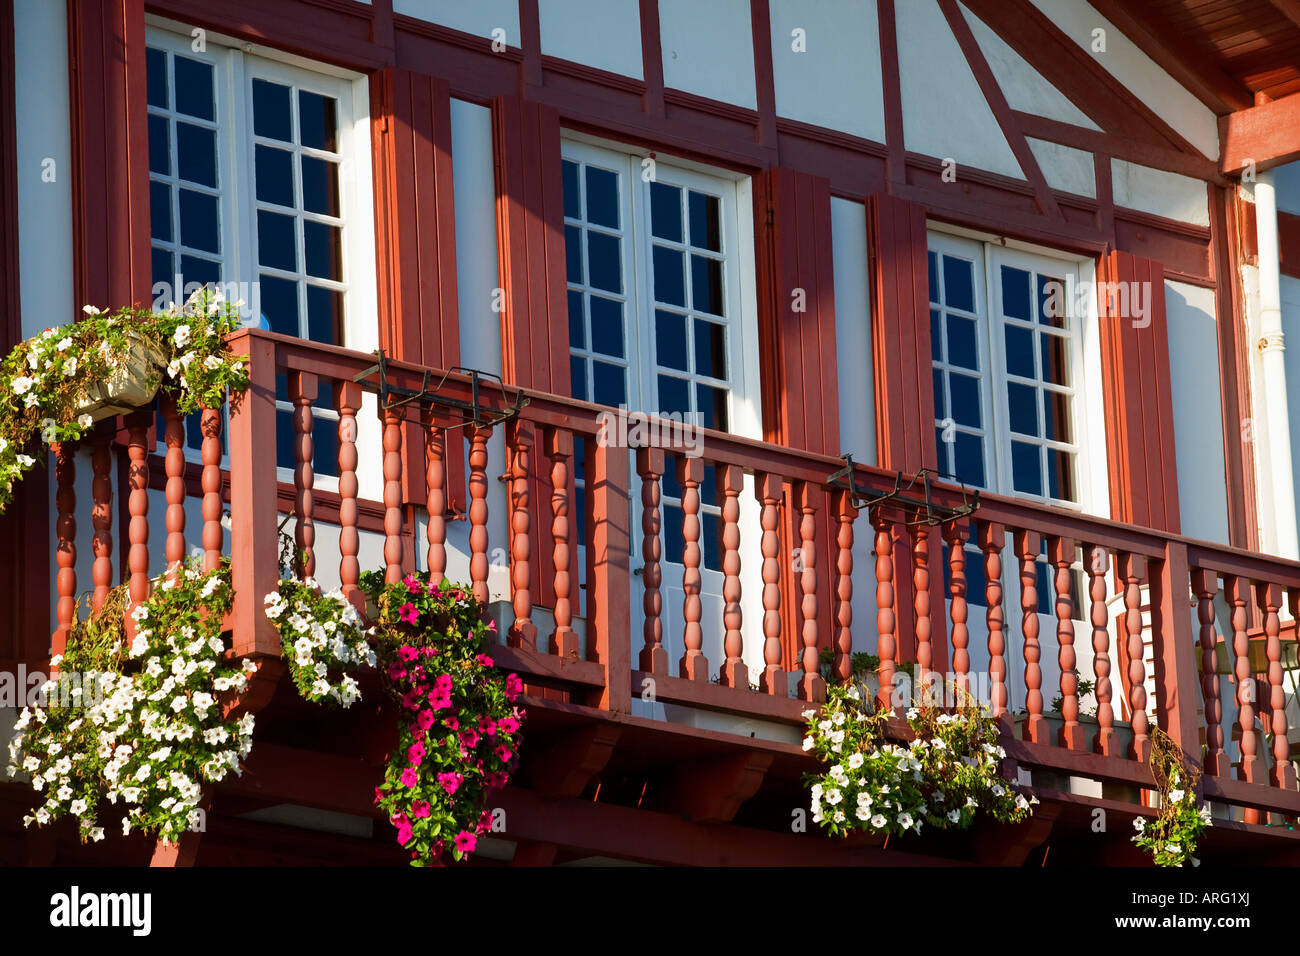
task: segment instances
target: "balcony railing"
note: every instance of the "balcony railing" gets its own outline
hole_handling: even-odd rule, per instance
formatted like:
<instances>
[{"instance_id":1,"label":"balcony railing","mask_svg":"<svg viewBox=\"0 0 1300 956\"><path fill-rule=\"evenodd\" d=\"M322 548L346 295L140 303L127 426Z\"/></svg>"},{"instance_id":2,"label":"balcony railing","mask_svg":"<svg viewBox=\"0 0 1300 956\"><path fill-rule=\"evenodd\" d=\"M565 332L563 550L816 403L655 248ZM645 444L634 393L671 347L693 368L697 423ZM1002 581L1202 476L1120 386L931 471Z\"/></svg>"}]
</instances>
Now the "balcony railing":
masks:
<instances>
[{"instance_id":1,"label":"balcony railing","mask_svg":"<svg viewBox=\"0 0 1300 956\"><path fill-rule=\"evenodd\" d=\"M198 485L182 451L182 423L166 407L161 486L166 501L164 555L149 554L150 410L129 417L126 577L134 600L147 595L149 570L185 555L185 498L201 495L203 561L213 566L224 551L222 519L228 495L235 604L230 621L235 654L280 655L280 640L262 608L279 575L277 523L292 509L303 571L314 574L327 527L343 591L359 605L361 531L382 535L384 575L393 582L414 569L409 489L423 486L427 521L419 565L438 574L448 566L447 464L468 446L468 575L476 596L489 599L490 554L500 547L509 555L509 609L502 660L530 677L532 691L577 707L627 714L650 678L656 701L785 727L796 740L802 711L824 694L817 645L829 616L834 677L848 678L855 635L875 624L882 698L889 699L900 665L900 637L906 635L918 675L949 669L959 682L975 681L973 659L985 661L993 713L1001 719L1011 764L1043 773L1035 782L1087 777L1138 805L1153 782L1145 763L1152 719L1205 768L1204 794L1250 824L1300 813L1289 749L1281 616L1284 595L1293 618L1300 593L1300 565L1017 500L985 495L975 516L928 526L898 503L883 503L860 514L847 490L824 486L843 461L710 431L704 432L701 457L680 459L676 486L683 514L680 601L666 611L661 500L670 447L627 450L600 441L599 406L527 390L525 407L503 424L507 460L490 461L492 428L417 402L382 412L382 501L359 498L357 427L372 356L249 329L231 337L232 349L247 355L252 386L229 412L229 473L222 472L219 412L205 412ZM716 469L722 586L721 659L707 660L701 599L701 486L706 465ZM77 592L73 455L64 448L57 463L58 650L71 621ZM101 437L93 442L93 586L98 604L112 579L110 448ZM316 488L313 405L331 385L337 419L338 493ZM286 376L293 415L295 467L292 486L277 482L276 375ZM516 390L449 374L439 394L501 410L516 400ZM502 472L509 512L507 541L489 535L489 475ZM1055 620L1053 685L1043 687L1043 564ZM1076 666L1090 643L1096 715L1081 720ZM759 563L761 627L742 616L742 577ZM420 390L426 369L390 361L385 374L393 387ZM578 541L573 479L575 449L584 460L585 536ZM670 662L664 640L666 614L681 614L682 658ZM874 592L875 622L854 621L854 593ZM855 466L858 485L887 488L895 478L877 469ZM934 554L947 562L942 603L931 603ZM939 509L963 503L962 490L938 483L932 500ZM854 567L854 539L868 534L875 568ZM640 562L642 615L633 618L634 561ZM758 521L745 523L741 498L750 487ZM547 606L538 608L538 568L546 568ZM1004 599L1004 582L1018 577L1018 607ZM1023 713L1013 713L1008 690L1023 685ZM936 657L934 635L945 632L951 653ZM1263 673L1251 661L1252 641L1263 644ZM791 625L799 636L792 656L782 641ZM783 557L796 545L804 557L799 568ZM403 480L403 465L420 467L415 483ZM579 621L579 580L585 577L585 612ZM644 533L634 555L634 520ZM1219 675L1225 650L1232 679ZM763 661L751 677L745 659Z\"/></svg>"}]
</instances>

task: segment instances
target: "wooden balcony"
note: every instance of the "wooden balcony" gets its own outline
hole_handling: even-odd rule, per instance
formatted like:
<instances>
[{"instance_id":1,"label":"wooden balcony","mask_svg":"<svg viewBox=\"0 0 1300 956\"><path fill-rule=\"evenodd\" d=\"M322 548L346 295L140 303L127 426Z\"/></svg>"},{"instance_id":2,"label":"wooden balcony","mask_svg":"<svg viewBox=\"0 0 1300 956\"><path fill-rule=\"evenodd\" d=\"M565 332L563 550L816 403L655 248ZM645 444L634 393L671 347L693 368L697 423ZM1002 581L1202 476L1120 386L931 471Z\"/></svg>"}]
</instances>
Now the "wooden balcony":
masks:
<instances>
[{"instance_id":1,"label":"wooden balcony","mask_svg":"<svg viewBox=\"0 0 1300 956\"><path fill-rule=\"evenodd\" d=\"M133 596L147 593L148 573L186 552L185 499L201 496L202 546L210 561L223 551L226 508L236 601L230 620L234 654L278 658L281 641L261 610L278 579L277 525L290 510L308 573L334 576L316 558L328 550L344 591L356 598L362 534L381 536L385 575L392 582L417 567L440 572L448 567L447 465L468 449L468 584L486 601L494 549L508 554L508 603L497 661L526 677L529 721L520 778L505 793L517 861L589 854L661 862L923 862L928 859L1017 862L1049 845L1059 861L1140 861L1128 842L1132 817L1150 812L1152 778L1144 763L1152 720L1206 768L1202 791L1217 813L1202 855L1251 853L1260 862L1292 859L1300 800L1289 750L1281 614L1297 612L1300 564L986 494L973 516L927 526L910 507L891 500L859 512L847 489L825 485L843 461L706 430L699 459L680 458L675 486L683 515L680 600L669 601L660 538L664 476L673 448L630 450L600 442L600 407L434 370L441 397L498 411L527 400L503 429L508 460L491 460L493 430L452 407L411 402L381 413L382 500L359 498L357 420L376 381L373 356L251 330L232 336L231 347L247 355L252 385L229 416L229 472L221 467L220 414L206 412L201 467L184 462L179 424L168 416L166 457L146 454L151 410L129 420L126 568ZM1030 780L1044 805L1027 825L912 838L883 848L869 840L840 843L791 830L792 811L808 805L799 777L816 766L798 743L803 712L824 693L818 650L833 649L832 680L849 676L854 637L876 635L882 696L891 693L902 663L964 680L988 677L991 707L1003 724L1009 776ZM312 735L283 688L275 692L246 776L221 786L240 800L271 800L369 814L366 769L376 760L364 724L336 736ZM94 585L111 579L108 484L96 481L95 502L75 501L70 465L59 466L58 650L72 611L78 509L96 529ZM701 612L701 484L707 465L715 472L723 603L720 623ZM332 391L337 418L338 491L316 488L311 404ZM287 376L297 465L292 484L277 481L276 375ZM489 487L498 475L506 486L508 536L498 541L489 534ZM1082 651L1095 675L1095 718L1081 717L1075 668ZM424 368L389 361L386 384L411 393L430 383ZM743 618L742 582L758 563L760 621ZM585 533L579 540L573 468L576 449L584 462ZM896 476L858 465L856 486L888 491ZM680 614L681 657L670 661L664 637L668 614ZM941 510L963 502L961 489L936 483L932 503ZM165 554L149 554L149 521L167 527ZM854 540L870 542L875 568L854 565ZM854 616L854 595L874 595L874 620ZM165 515L147 514L150 486L165 491ZM1252 669L1251 636L1264 643L1262 674ZM107 453L94 451L95 474L107 473ZM1110 837L1095 837L1099 809ZM415 508L429 516L418 539Z\"/></svg>"}]
</instances>

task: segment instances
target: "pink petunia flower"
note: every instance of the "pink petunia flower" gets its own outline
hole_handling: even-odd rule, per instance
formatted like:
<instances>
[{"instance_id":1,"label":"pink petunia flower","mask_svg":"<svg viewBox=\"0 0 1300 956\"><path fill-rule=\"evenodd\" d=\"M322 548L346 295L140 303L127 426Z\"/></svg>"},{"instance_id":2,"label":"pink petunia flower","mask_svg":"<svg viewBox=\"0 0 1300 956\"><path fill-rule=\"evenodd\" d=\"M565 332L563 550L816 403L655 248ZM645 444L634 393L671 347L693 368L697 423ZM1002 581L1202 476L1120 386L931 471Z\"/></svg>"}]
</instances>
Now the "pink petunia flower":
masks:
<instances>
[{"instance_id":1,"label":"pink petunia flower","mask_svg":"<svg viewBox=\"0 0 1300 956\"><path fill-rule=\"evenodd\" d=\"M477 838L474 834L467 831L461 831L455 838L455 848L462 853L467 853L471 852L476 848L477 842Z\"/></svg>"},{"instance_id":2,"label":"pink petunia flower","mask_svg":"<svg viewBox=\"0 0 1300 956\"><path fill-rule=\"evenodd\" d=\"M400 620L412 625L417 623L419 615L417 610L412 603L407 602L399 608L398 616Z\"/></svg>"},{"instance_id":3,"label":"pink petunia flower","mask_svg":"<svg viewBox=\"0 0 1300 956\"><path fill-rule=\"evenodd\" d=\"M409 824L403 824L398 826L398 839L399 845L405 846L413 839L413 830Z\"/></svg>"},{"instance_id":4,"label":"pink petunia flower","mask_svg":"<svg viewBox=\"0 0 1300 956\"><path fill-rule=\"evenodd\" d=\"M514 755L510 748L503 744L498 746L496 749L496 753L499 759L507 763Z\"/></svg>"},{"instance_id":5,"label":"pink petunia flower","mask_svg":"<svg viewBox=\"0 0 1300 956\"><path fill-rule=\"evenodd\" d=\"M412 766L418 766L422 761L427 753L424 744L417 741L408 748L408 758Z\"/></svg>"},{"instance_id":6,"label":"pink petunia flower","mask_svg":"<svg viewBox=\"0 0 1300 956\"><path fill-rule=\"evenodd\" d=\"M487 736L495 736L497 731L497 724L488 717L484 716L479 719L478 729L481 733Z\"/></svg>"},{"instance_id":7,"label":"pink petunia flower","mask_svg":"<svg viewBox=\"0 0 1300 956\"><path fill-rule=\"evenodd\" d=\"M480 653L476 657L477 662L484 667L492 667L494 663L493 659L485 654Z\"/></svg>"},{"instance_id":8,"label":"pink petunia flower","mask_svg":"<svg viewBox=\"0 0 1300 956\"><path fill-rule=\"evenodd\" d=\"M398 652L398 656L405 661L412 661L416 659L418 655L417 649L410 645L403 645ZM413 605L408 604L403 606L403 611L408 607L413 607Z\"/></svg>"},{"instance_id":9,"label":"pink petunia flower","mask_svg":"<svg viewBox=\"0 0 1300 956\"><path fill-rule=\"evenodd\" d=\"M501 719L497 724L497 729L504 734L514 734L519 728L519 722L512 716L508 716Z\"/></svg>"},{"instance_id":10,"label":"pink petunia flower","mask_svg":"<svg viewBox=\"0 0 1300 956\"><path fill-rule=\"evenodd\" d=\"M404 583L411 594L419 595L422 591L422 588L413 576L407 575L404 581Z\"/></svg>"},{"instance_id":11,"label":"pink petunia flower","mask_svg":"<svg viewBox=\"0 0 1300 956\"><path fill-rule=\"evenodd\" d=\"M418 772L413 768L409 767L403 770L400 780L403 785L409 788L414 788L418 781Z\"/></svg>"},{"instance_id":12,"label":"pink petunia flower","mask_svg":"<svg viewBox=\"0 0 1300 956\"><path fill-rule=\"evenodd\" d=\"M461 731L460 736L463 745L472 749L480 742L480 734L475 730L471 728L466 728Z\"/></svg>"},{"instance_id":13,"label":"pink petunia flower","mask_svg":"<svg viewBox=\"0 0 1300 956\"><path fill-rule=\"evenodd\" d=\"M454 795L461 782L461 775L451 772L438 773L438 782L449 795Z\"/></svg>"},{"instance_id":14,"label":"pink petunia flower","mask_svg":"<svg viewBox=\"0 0 1300 956\"><path fill-rule=\"evenodd\" d=\"M427 730L432 727L435 719L432 711L428 710L421 710L416 717L416 723L419 728L423 730Z\"/></svg>"},{"instance_id":15,"label":"pink petunia flower","mask_svg":"<svg viewBox=\"0 0 1300 956\"><path fill-rule=\"evenodd\" d=\"M416 818L426 818L430 816L431 810L430 802L418 800L413 802L412 811L412 816Z\"/></svg>"},{"instance_id":16,"label":"pink petunia flower","mask_svg":"<svg viewBox=\"0 0 1300 956\"><path fill-rule=\"evenodd\" d=\"M523 690L523 683L517 675L513 673L506 678L506 696L509 701L513 702Z\"/></svg>"},{"instance_id":17,"label":"pink petunia flower","mask_svg":"<svg viewBox=\"0 0 1300 956\"><path fill-rule=\"evenodd\" d=\"M451 731L455 731L459 729L459 723L457 718L453 716L449 716L444 719L443 723L446 728Z\"/></svg>"}]
</instances>

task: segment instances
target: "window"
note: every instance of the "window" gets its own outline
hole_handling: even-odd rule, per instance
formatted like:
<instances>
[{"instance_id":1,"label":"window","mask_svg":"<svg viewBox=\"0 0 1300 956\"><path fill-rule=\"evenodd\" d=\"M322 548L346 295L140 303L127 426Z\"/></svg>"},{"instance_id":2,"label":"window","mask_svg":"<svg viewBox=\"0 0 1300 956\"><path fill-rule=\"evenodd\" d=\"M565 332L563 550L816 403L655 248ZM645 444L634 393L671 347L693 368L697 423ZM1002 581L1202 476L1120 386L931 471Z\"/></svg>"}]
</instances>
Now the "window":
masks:
<instances>
[{"instance_id":1,"label":"window","mask_svg":"<svg viewBox=\"0 0 1300 956\"><path fill-rule=\"evenodd\" d=\"M197 285L217 282L227 298L244 300L246 321L275 332L366 349L373 347L374 331L364 327L373 310L373 252L369 213L362 186L368 177L365 97L356 93L353 80L323 72L315 72L211 42L203 52L194 51L188 38L150 29L147 44L147 76L152 258L155 306L184 300ZM323 385L315 407L316 473L337 475L332 388ZM277 381L278 465L292 468L292 413L284 376ZM199 448L197 421L187 422L187 446ZM366 175L346 174L349 163Z\"/></svg>"},{"instance_id":2,"label":"window","mask_svg":"<svg viewBox=\"0 0 1300 956\"><path fill-rule=\"evenodd\" d=\"M1086 505L1084 464L1079 460L1084 408L1077 392L1084 373L1081 329L1084 319L1072 302L1078 268L1072 263L932 233L929 254L929 295L937 446L941 470L973 486L1074 508Z\"/></svg>"}]
</instances>

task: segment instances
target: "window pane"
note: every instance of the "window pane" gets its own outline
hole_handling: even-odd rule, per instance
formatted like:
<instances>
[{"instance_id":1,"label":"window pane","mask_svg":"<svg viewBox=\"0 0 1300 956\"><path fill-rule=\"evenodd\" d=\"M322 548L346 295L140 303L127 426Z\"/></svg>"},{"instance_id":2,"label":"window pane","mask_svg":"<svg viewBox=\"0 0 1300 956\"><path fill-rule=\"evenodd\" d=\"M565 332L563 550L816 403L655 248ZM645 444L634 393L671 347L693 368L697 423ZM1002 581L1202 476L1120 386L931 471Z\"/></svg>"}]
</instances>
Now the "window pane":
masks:
<instances>
[{"instance_id":1,"label":"window pane","mask_svg":"<svg viewBox=\"0 0 1300 956\"><path fill-rule=\"evenodd\" d=\"M958 479L970 486L985 487L985 480L983 454L983 442L982 437L962 432L954 432L953 437L953 444L955 464L955 473Z\"/></svg>"},{"instance_id":2,"label":"window pane","mask_svg":"<svg viewBox=\"0 0 1300 956\"><path fill-rule=\"evenodd\" d=\"M588 401L586 373L587 361L580 357L570 357L571 387L570 391L573 398L584 401Z\"/></svg>"},{"instance_id":3,"label":"window pane","mask_svg":"<svg viewBox=\"0 0 1300 956\"><path fill-rule=\"evenodd\" d=\"M269 212L263 210L258 212L258 255L259 263L265 266L291 271L297 271L297 266L294 217Z\"/></svg>"},{"instance_id":4,"label":"window pane","mask_svg":"<svg viewBox=\"0 0 1300 956\"><path fill-rule=\"evenodd\" d=\"M150 204L151 236L153 240L168 242L172 241L171 207L171 189L167 184L151 180L150 187Z\"/></svg>"},{"instance_id":5,"label":"window pane","mask_svg":"<svg viewBox=\"0 0 1300 956\"><path fill-rule=\"evenodd\" d=\"M718 252L722 251L720 216L720 203L719 198L691 191L688 199L690 222L690 243L694 246Z\"/></svg>"},{"instance_id":6,"label":"window pane","mask_svg":"<svg viewBox=\"0 0 1300 956\"><path fill-rule=\"evenodd\" d=\"M679 505L667 504L662 506L663 561L680 564L683 560L684 554L684 536L683 531L684 515Z\"/></svg>"},{"instance_id":7,"label":"window pane","mask_svg":"<svg viewBox=\"0 0 1300 956\"><path fill-rule=\"evenodd\" d=\"M689 384L686 380L661 374L657 376L658 382L658 407L657 412L664 415L675 413L686 415L691 411L690 401Z\"/></svg>"},{"instance_id":8,"label":"window pane","mask_svg":"<svg viewBox=\"0 0 1300 956\"><path fill-rule=\"evenodd\" d=\"M165 109L169 109L167 66L167 56L164 50L153 48L147 48L146 55L147 89L147 105Z\"/></svg>"},{"instance_id":9,"label":"window pane","mask_svg":"<svg viewBox=\"0 0 1300 956\"><path fill-rule=\"evenodd\" d=\"M276 463L279 468L293 469L296 463L295 458L296 435L293 424L293 413L288 410L276 410Z\"/></svg>"},{"instance_id":10,"label":"window pane","mask_svg":"<svg viewBox=\"0 0 1300 956\"><path fill-rule=\"evenodd\" d=\"M164 249L152 248L151 253L151 279L153 284L164 283L170 287L174 281L174 270L171 253ZM173 289L173 298L177 293Z\"/></svg>"},{"instance_id":11,"label":"window pane","mask_svg":"<svg viewBox=\"0 0 1300 956\"><path fill-rule=\"evenodd\" d=\"M931 303L940 304L941 300L939 291L938 270L938 259L937 254L933 251L928 251L928 273L929 299Z\"/></svg>"},{"instance_id":12,"label":"window pane","mask_svg":"<svg viewBox=\"0 0 1300 956\"><path fill-rule=\"evenodd\" d=\"M174 56L176 112L211 121L215 118L213 98L213 70L212 65L181 56Z\"/></svg>"},{"instance_id":13,"label":"window pane","mask_svg":"<svg viewBox=\"0 0 1300 956\"><path fill-rule=\"evenodd\" d=\"M1062 279L1050 276L1038 275L1039 322L1059 328L1066 328L1067 304L1065 297L1066 287Z\"/></svg>"},{"instance_id":14,"label":"window pane","mask_svg":"<svg viewBox=\"0 0 1300 956\"><path fill-rule=\"evenodd\" d=\"M943 346L941 326L941 313L935 309L930 310L930 331L932 360L937 361L943 361Z\"/></svg>"},{"instance_id":15,"label":"window pane","mask_svg":"<svg viewBox=\"0 0 1300 956\"><path fill-rule=\"evenodd\" d=\"M1033 341L1034 333L1030 330L1007 324L1004 328L1004 338L1006 349L1007 370L1009 374L1030 378L1036 378L1033 353Z\"/></svg>"},{"instance_id":16,"label":"window pane","mask_svg":"<svg viewBox=\"0 0 1300 956\"><path fill-rule=\"evenodd\" d=\"M949 313L946 317L947 333L947 346L948 362L953 365L978 371L980 367L977 340L977 324L975 320L968 319Z\"/></svg>"},{"instance_id":17,"label":"window pane","mask_svg":"<svg viewBox=\"0 0 1300 956\"><path fill-rule=\"evenodd\" d=\"M164 117L149 115L148 122L149 167L151 173L157 173L163 175L171 175L169 129L169 121Z\"/></svg>"},{"instance_id":18,"label":"window pane","mask_svg":"<svg viewBox=\"0 0 1300 956\"><path fill-rule=\"evenodd\" d=\"M1074 479L1074 454L1062 450L1046 448L1049 494L1054 498L1071 501L1077 501L1077 491Z\"/></svg>"},{"instance_id":19,"label":"window pane","mask_svg":"<svg viewBox=\"0 0 1300 956\"><path fill-rule=\"evenodd\" d=\"M1010 430L1029 436L1039 436L1037 401L1037 389L1031 386L1008 382L1007 391Z\"/></svg>"},{"instance_id":20,"label":"window pane","mask_svg":"<svg viewBox=\"0 0 1300 956\"><path fill-rule=\"evenodd\" d=\"M683 254L675 250L656 245L653 249L654 294L656 301L684 307L686 303L685 295Z\"/></svg>"},{"instance_id":21,"label":"window pane","mask_svg":"<svg viewBox=\"0 0 1300 956\"><path fill-rule=\"evenodd\" d=\"M591 326L592 351L620 358L626 357L623 335L623 307L621 302L593 295L589 299Z\"/></svg>"},{"instance_id":22,"label":"window pane","mask_svg":"<svg viewBox=\"0 0 1300 956\"><path fill-rule=\"evenodd\" d=\"M1031 304L1030 281L1030 274L1022 270L1003 265L1001 271L1002 305L1004 314L1008 316L1026 321L1032 321L1034 309Z\"/></svg>"},{"instance_id":23,"label":"window pane","mask_svg":"<svg viewBox=\"0 0 1300 956\"><path fill-rule=\"evenodd\" d=\"M592 287L615 292L622 292L622 283L620 253L620 240L615 237L588 231L587 236L588 266L590 273L588 282Z\"/></svg>"},{"instance_id":24,"label":"window pane","mask_svg":"<svg viewBox=\"0 0 1300 956\"><path fill-rule=\"evenodd\" d=\"M586 345L585 325L582 302L583 293L575 291L568 291L568 308L570 347L585 349Z\"/></svg>"},{"instance_id":25,"label":"window pane","mask_svg":"<svg viewBox=\"0 0 1300 956\"><path fill-rule=\"evenodd\" d=\"M292 128L289 87L260 79L253 79L252 84L253 97L254 131L256 135L288 142L292 142Z\"/></svg>"},{"instance_id":26,"label":"window pane","mask_svg":"<svg viewBox=\"0 0 1300 956\"><path fill-rule=\"evenodd\" d=\"M695 369L696 373L718 379L726 380L726 331L725 326L697 318L694 321Z\"/></svg>"},{"instance_id":27,"label":"window pane","mask_svg":"<svg viewBox=\"0 0 1300 956\"><path fill-rule=\"evenodd\" d=\"M182 283L181 292L188 283L196 282L202 284L221 282L220 267L219 263L198 256L182 255L181 260Z\"/></svg>"},{"instance_id":28,"label":"window pane","mask_svg":"<svg viewBox=\"0 0 1300 956\"><path fill-rule=\"evenodd\" d=\"M619 228L618 176L610 171L588 166L586 170L586 218L589 222L612 228Z\"/></svg>"},{"instance_id":29,"label":"window pane","mask_svg":"<svg viewBox=\"0 0 1300 956\"><path fill-rule=\"evenodd\" d=\"M1073 443L1070 410L1070 400L1067 395L1048 389L1042 389L1043 417L1046 438L1068 443Z\"/></svg>"},{"instance_id":30,"label":"window pane","mask_svg":"<svg viewBox=\"0 0 1300 956\"><path fill-rule=\"evenodd\" d=\"M336 133L336 102L332 97L328 97L309 91L299 90L299 98L300 144L306 147L333 152L337 150Z\"/></svg>"},{"instance_id":31,"label":"window pane","mask_svg":"<svg viewBox=\"0 0 1300 956\"><path fill-rule=\"evenodd\" d=\"M307 273L317 277L339 281L343 281L341 231L339 227L308 221L304 221L304 247Z\"/></svg>"},{"instance_id":32,"label":"window pane","mask_svg":"<svg viewBox=\"0 0 1300 956\"><path fill-rule=\"evenodd\" d=\"M700 514L701 531L702 563L703 567L716 571L722 569L721 546L722 520L720 516L708 514Z\"/></svg>"},{"instance_id":33,"label":"window pane","mask_svg":"<svg viewBox=\"0 0 1300 956\"><path fill-rule=\"evenodd\" d=\"M577 164L566 159L562 164L564 204L564 214L566 218L581 219L581 210L579 184L579 168Z\"/></svg>"},{"instance_id":34,"label":"window pane","mask_svg":"<svg viewBox=\"0 0 1300 956\"><path fill-rule=\"evenodd\" d=\"M952 256L944 255L944 285L945 303L950 307L974 313L974 295L973 262Z\"/></svg>"},{"instance_id":35,"label":"window pane","mask_svg":"<svg viewBox=\"0 0 1300 956\"><path fill-rule=\"evenodd\" d=\"M292 152L263 145L256 145L255 152L256 197L260 201L290 207L294 206Z\"/></svg>"},{"instance_id":36,"label":"window pane","mask_svg":"<svg viewBox=\"0 0 1300 956\"><path fill-rule=\"evenodd\" d=\"M338 164L308 156L301 156L303 208L308 211L337 218L341 213L338 183Z\"/></svg>"},{"instance_id":37,"label":"window pane","mask_svg":"<svg viewBox=\"0 0 1300 956\"><path fill-rule=\"evenodd\" d=\"M220 252L218 207L216 197L181 188L179 192L179 211L181 242L191 248L216 254Z\"/></svg>"},{"instance_id":38,"label":"window pane","mask_svg":"<svg viewBox=\"0 0 1300 956\"><path fill-rule=\"evenodd\" d=\"M570 283L583 284L581 237L583 230L574 226L565 226L566 252L566 280Z\"/></svg>"},{"instance_id":39,"label":"window pane","mask_svg":"<svg viewBox=\"0 0 1300 956\"><path fill-rule=\"evenodd\" d=\"M686 330L684 316L663 310L656 310L656 362L661 366L688 371Z\"/></svg>"},{"instance_id":40,"label":"window pane","mask_svg":"<svg viewBox=\"0 0 1300 956\"><path fill-rule=\"evenodd\" d=\"M1041 369L1041 377L1043 381L1068 386L1070 382L1067 342L1065 338L1047 333L1040 333Z\"/></svg>"},{"instance_id":41,"label":"window pane","mask_svg":"<svg viewBox=\"0 0 1300 956\"><path fill-rule=\"evenodd\" d=\"M935 369L933 376L933 389L935 416L938 421L948 417L949 413L944 395L943 383L946 373L940 369Z\"/></svg>"},{"instance_id":42,"label":"window pane","mask_svg":"<svg viewBox=\"0 0 1300 956\"><path fill-rule=\"evenodd\" d=\"M1015 491L1038 496L1043 495L1042 480L1042 469L1040 455L1040 446L1012 440L1011 444L1012 456L1013 486Z\"/></svg>"},{"instance_id":43,"label":"window pane","mask_svg":"<svg viewBox=\"0 0 1300 956\"><path fill-rule=\"evenodd\" d=\"M983 424L982 420L979 379L969 376L953 373L948 378L951 403L951 415L956 423L980 429Z\"/></svg>"},{"instance_id":44,"label":"window pane","mask_svg":"<svg viewBox=\"0 0 1300 956\"><path fill-rule=\"evenodd\" d=\"M718 260L692 254L691 259L692 283L692 300L694 309L716 315L724 315L722 276L722 263Z\"/></svg>"},{"instance_id":45,"label":"window pane","mask_svg":"<svg viewBox=\"0 0 1300 956\"><path fill-rule=\"evenodd\" d=\"M260 278L260 300L262 319L271 331L296 336L300 335L298 295L298 283L262 274Z\"/></svg>"},{"instance_id":46,"label":"window pane","mask_svg":"<svg viewBox=\"0 0 1300 956\"><path fill-rule=\"evenodd\" d=\"M214 188L217 186L216 144L216 135L214 130L180 122L176 124L178 173L179 178Z\"/></svg>"},{"instance_id":47,"label":"window pane","mask_svg":"<svg viewBox=\"0 0 1300 956\"><path fill-rule=\"evenodd\" d=\"M315 474L337 477L339 472L338 463L338 420L326 418L316 418L313 423L312 433L314 445L313 464Z\"/></svg>"},{"instance_id":48,"label":"window pane","mask_svg":"<svg viewBox=\"0 0 1300 956\"><path fill-rule=\"evenodd\" d=\"M725 390L700 383L696 385L697 406L700 416L700 423L705 427L723 431L728 431L727 397L729 393Z\"/></svg>"},{"instance_id":49,"label":"window pane","mask_svg":"<svg viewBox=\"0 0 1300 956\"><path fill-rule=\"evenodd\" d=\"M681 189L653 181L650 186L651 200L651 221L652 233L654 237L676 242L683 242L681 198Z\"/></svg>"},{"instance_id":50,"label":"window pane","mask_svg":"<svg viewBox=\"0 0 1300 956\"><path fill-rule=\"evenodd\" d=\"M627 404L626 381L626 371L623 367L597 361L592 362L594 402L616 407Z\"/></svg>"},{"instance_id":51,"label":"window pane","mask_svg":"<svg viewBox=\"0 0 1300 956\"><path fill-rule=\"evenodd\" d=\"M342 336L343 314L343 300L340 292L312 285L306 285L308 316L308 337L313 341L329 344L341 344L343 340Z\"/></svg>"}]
</instances>

